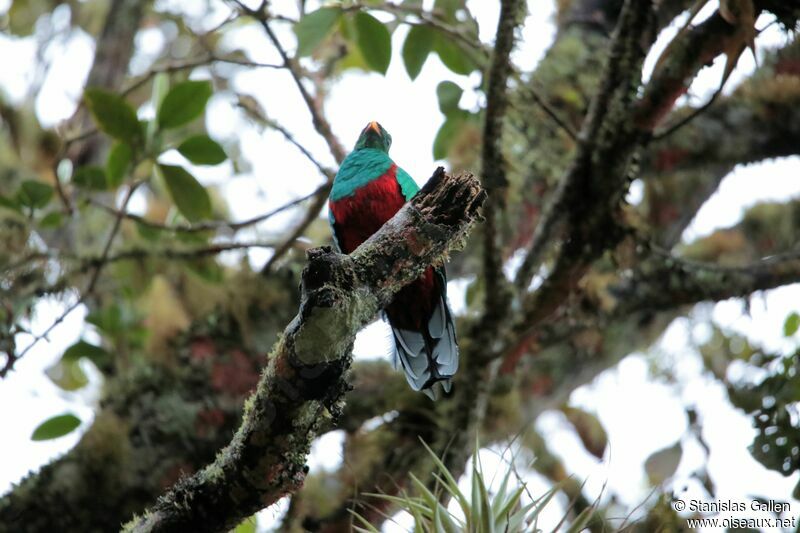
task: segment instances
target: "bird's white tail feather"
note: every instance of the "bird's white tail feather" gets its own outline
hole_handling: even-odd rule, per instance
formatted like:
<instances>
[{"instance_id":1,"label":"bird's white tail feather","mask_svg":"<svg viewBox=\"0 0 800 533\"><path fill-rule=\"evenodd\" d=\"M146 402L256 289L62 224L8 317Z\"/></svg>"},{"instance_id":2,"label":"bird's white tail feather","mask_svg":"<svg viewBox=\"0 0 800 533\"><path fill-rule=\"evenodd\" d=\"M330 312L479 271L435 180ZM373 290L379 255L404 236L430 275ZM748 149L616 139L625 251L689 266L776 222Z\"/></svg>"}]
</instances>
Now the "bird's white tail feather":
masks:
<instances>
[{"instance_id":1,"label":"bird's white tail feather","mask_svg":"<svg viewBox=\"0 0 800 533\"><path fill-rule=\"evenodd\" d=\"M446 301L446 295L442 296L428 323L428 332L432 340L431 353L421 332L392 327L395 349L394 363L395 368L402 366L409 385L415 390L424 390L425 392L437 382L442 382L446 393L450 390L450 380L457 370L459 353L452 316Z\"/></svg>"}]
</instances>

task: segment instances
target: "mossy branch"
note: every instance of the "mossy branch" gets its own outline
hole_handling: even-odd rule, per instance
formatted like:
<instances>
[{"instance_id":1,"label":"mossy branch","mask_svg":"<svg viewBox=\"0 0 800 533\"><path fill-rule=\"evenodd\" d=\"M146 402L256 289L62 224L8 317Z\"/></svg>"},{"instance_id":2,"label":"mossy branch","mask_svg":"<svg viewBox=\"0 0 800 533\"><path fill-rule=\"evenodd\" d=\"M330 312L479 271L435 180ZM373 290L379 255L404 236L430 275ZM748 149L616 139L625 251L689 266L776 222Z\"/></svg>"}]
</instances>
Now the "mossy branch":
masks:
<instances>
[{"instance_id":1,"label":"mossy branch","mask_svg":"<svg viewBox=\"0 0 800 533\"><path fill-rule=\"evenodd\" d=\"M462 244L486 196L476 179L471 175L447 176L440 167L425 187L378 232L349 256L336 254L327 248L311 250L302 281L302 298L299 312L276 345L255 392L247 401L242 424L230 444L219 453L215 461L197 474L180 481L146 513L126 526L126 531L222 531L236 526L240 521L299 488L307 472L305 461L312 442L322 424L340 415L348 385L344 376L350 366L352 345L358 330L367 324L398 290L415 279L431 264L443 261L450 250Z\"/></svg>"},{"instance_id":2,"label":"mossy branch","mask_svg":"<svg viewBox=\"0 0 800 533\"><path fill-rule=\"evenodd\" d=\"M800 281L800 252L794 251L774 256L747 265L727 267L712 263L702 263L668 255L654 254L650 261L644 262L636 274L610 289L618 299L619 304L613 313L624 316L636 311L659 311L704 301L719 301L729 298L746 296L756 291L770 289Z\"/></svg>"}]
</instances>

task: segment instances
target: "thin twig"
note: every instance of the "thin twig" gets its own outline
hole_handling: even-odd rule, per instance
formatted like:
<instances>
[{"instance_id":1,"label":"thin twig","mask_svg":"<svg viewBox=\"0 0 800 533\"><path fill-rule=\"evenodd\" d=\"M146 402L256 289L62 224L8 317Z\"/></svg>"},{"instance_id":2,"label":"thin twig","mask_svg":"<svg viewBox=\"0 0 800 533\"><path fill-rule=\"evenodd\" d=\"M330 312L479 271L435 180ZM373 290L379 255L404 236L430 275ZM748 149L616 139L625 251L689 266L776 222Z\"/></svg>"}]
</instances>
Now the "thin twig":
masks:
<instances>
[{"instance_id":1,"label":"thin twig","mask_svg":"<svg viewBox=\"0 0 800 533\"><path fill-rule=\"evenodd\" d=\"M682 119L676 122L674 125L668 126L661 132L654 133L652 141L659 141L671 135L692 121L711 107L717 99L722 93L723 86L720 86L714 93L706 103L692 111L692 112Z\"/></svg>"},{"instance_id":2,"label":"thin twig","mask_svg":"<svg viewBox=\"0 0 800 533\"><path fill-rule=\"evenodd\" d=\"M131 184L123 200L119 213L116 217L102 250L101 254L94 266L87 286L80 294L77 300L72 304L40 334L36 335L30 344L18 354L8 353L5 365L0 370L0 378L4 378L18 360L31 350L34 346L44 339L76 309L80 306L93 291L109 256L110 251L116 236L119 231L127 206L136 190L144 181L138 181Z\"/></svg>"},{"instance_id":3,"label":"thin twig","mask_svg":"<svg viewBox=\"0 0 800 533\"><path fill-rule=\"evenodd\" d=\"M570 139L576 142L578 141L578 136L574 129L566 119L562 118L559 114L547 101L544 97L540 95L536 89L530 86L530 84L526 84L519 80L524 88L523 91L529 94L538 106L555 122L557 126L567 134Z\"/></svg>"},{"instance_id":4,"label":"thin twig","mask_svg":"<svg viewBox=\"0 0 800 533\"><path fill-rule=\"evenodd\" d=\"M177 250L169 248L160 249L142 248L135 248L123 251L105 258L99 257L94 258L90 257L81 258L83 265L81 269L90 268L100 263L108 264L121 261L151 258L161 258L169 260L190 260L212 255L216 255L224 252L255 248L274 248L277 243L269 241L252 241L250 242L237 242L213 244L208 246L183 250Z\"/></svg>"},{"instance_id":5,"label":"thin twig","mask_svg":"<svg viewBox=\"0 0 800 533\"><path fill-rule=\"evenodd\" d=\"M239 0L231 0L244 13L257 20L281 57L284 65L291 75L311 115L314 128L326 142L332 155L339 165L345 159L346 151L333 133L330 125L321 109L321 103L314 98L303 83L302 76L299 66L294 58L290 57L269 24L269 15L265 10L268 2L263 1L257 10L250 9ZM288 239L276 249L275 253L261 270L262 274L268 272L274 263L284 255L293 245L295 240L302 235L311 223L316 219L325 203L327 194L333 182L333 175L325 173L329 178L324 191L319 192L303 219L292 231Z\"/></svg>"},{"instance_id":6,"label":"thin twig","mask_svg":"<svg viewBox=\"0 0 800 533\"><path fill-rule=\"evenodd\" d=\"M281 57L284 66L290 73L312 117L312 121L316 130L324 138L336 162L341 164L347 152L333 133L329 123L320 110L313 97L303 83L300 69L295 59L290 57L270 26L268 15L264 10L266 5L264 1L258 9L251 9L238 0L231 0L245 14L255 19L262 27L268 38L275 47Z\"/></svg>"},{"instance_id":7,"label":"thin twig","mask_svg":"<svg viewBox=\"0 0 800 533\"><path fill-rule=\"evenodd\" d=\"M265 274L269 272L273 264L292 248L295 242L318 216L320 211L326 202L328 193L334 181L329 180L317 194L314 202L308 209L304 218L295 228L290 235L275 251L275 252L262 269L260 273Z\"/></svg>"},{"instance_id":8,"label":"thin twig","mask_svg":"<svg viewBox=\"0 0 800 533\"><path fill-rule=\"evenodd\" d=\"M120 94L124 96L132 92L160 73L172 73L207 65L218 62L223 63L227 63L256 68L265 68L278 69L285 68L281 65L266 63L262 63L234 57L217 56L210 53L204 56L180 61L174 61L151 67L148 71L137 79L131 82L123 88Z\"/></svg>"},{"instance_id":9,"label":"thin twig","mask_svg":"<svg viewBox=\"0 0 800 533\"><path fill-rule=\"evenodd\" d=\"M249 117L265 127L271 128L281 133L287 141L294 145L309 161L317 167L321 174L330 179L335 175L335 171L322 164L303 144L301 144L289 130L277 122L267 117L263 110L259 105L252 97L244 95L238 95L237 104Z\"/></svg>"},{"instance_id":10,"label":"thin twig","mask_svg":"<svg viewBox=\"0 0 800 533\"><path fill-rule=\"evenodd\" d=\"M224 230L235 233L244 228L257 224L291 208L297 206L321 193L328 190L328 186L326 182L312 192L289 202L275 209L252 218L237 222L221 221L214 221L189 225L182 225L172 226L152 221L140 216L128 212L124 213L95 199L91 199L90 203L116 216L121 214L125 218L132 220L146 227L158 230L179 233L193 233Z\"/></svg>"}]
</instances>

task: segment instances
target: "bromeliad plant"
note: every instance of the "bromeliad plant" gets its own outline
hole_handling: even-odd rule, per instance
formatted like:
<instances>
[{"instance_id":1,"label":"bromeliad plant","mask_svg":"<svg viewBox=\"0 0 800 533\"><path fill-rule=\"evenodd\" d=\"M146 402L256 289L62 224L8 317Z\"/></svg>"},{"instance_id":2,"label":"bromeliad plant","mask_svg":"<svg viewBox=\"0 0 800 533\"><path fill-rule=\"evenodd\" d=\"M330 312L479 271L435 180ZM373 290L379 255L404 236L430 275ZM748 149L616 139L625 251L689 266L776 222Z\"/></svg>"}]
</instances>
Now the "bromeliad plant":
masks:
<instances>
[{"instance_id":1,"label":"bromeliad plant","mask_svg":"<svg viewBox=\"0 0 800 533\"><path fill-rule=\"evenodd\" d=\"M515 489L511 483L514 469L509 465L496 492L490 493L478 455L479 448L476 444L471 473L471 491L469 495L461 491L455 478L446 466L427 445L423 444L435 464L436 493L432 491L413 474L410 475L415 491L419 494L413 496L404 491L398 496L379 494L367 494L374 497L389 501L410 514L414 519L413 532L418 533L534 533L542 531L538 526L538 518L561 487L555 486L529 503L523 504L522 496L527 492L526 484L520 480L520 485ZM594 505L583 510L566 529L568 533L582 531L593 518L595 509ZM356 519L363 527L353 526L359 533L379 533L378 529L357 513L353 512ZM453 514L443 502L451 499L457 502L463 516Z\"/></svg>"}]
</instances>

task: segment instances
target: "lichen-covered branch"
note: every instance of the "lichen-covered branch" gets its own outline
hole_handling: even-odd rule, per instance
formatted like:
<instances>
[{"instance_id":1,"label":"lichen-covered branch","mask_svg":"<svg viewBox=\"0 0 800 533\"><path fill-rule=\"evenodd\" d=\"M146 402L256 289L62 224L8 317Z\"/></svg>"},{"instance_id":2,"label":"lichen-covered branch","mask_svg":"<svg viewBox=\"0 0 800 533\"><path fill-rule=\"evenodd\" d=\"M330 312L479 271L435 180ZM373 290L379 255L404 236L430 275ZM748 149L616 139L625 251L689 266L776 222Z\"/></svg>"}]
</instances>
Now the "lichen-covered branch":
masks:
<instances>
[{"instance_id":1,"label":"lichen-covered branch","mask_svg":"<svg viewBox=\"0 0 800 533\"><path fill-rule=\"evenodd\" d=\"M300 311L275 347L255 393L247 402L243 422L233 439L212 464L196 474L179 482L142 517L134 519L126 528L130 531L216 531L233 527L244 518L269 505L301 486L306 473L305 458L321 423L327 418L336 418L342 410L344 394L348 387L344 377L350 363L352 344L356 334L400 288L414 279L431 263L442 261L451 248L463 242L486 196L472 175L449 177L440 168L416 197L350 256L339 255L323 249L310 252L309 263L303 274L303 296Z\"/></svg>"},{"instance_id":2,"label":"lichen-covered branch","mask_svg":"<svg viewBox=\"0 0 800 533\"><path fill-rule=\"evenodd\" d=\"M512 68L510 56L515 40L515 32L524 15L525 3L519 0L502 0L500 13L487 83L487 98L482 147L482 172L483 182L490 194L486 207L486 221L483 227L483 273L486 285L486 305L487 315L501 319L510 299L502 266L504 256L499 239L498 226L502 223L501 216L505 202L504 197L508 182L505 169L506 165L503 153L503 135L505 114L509 104L508 91L508 81Z\"/></svg>"},{"instance_id":3,"label":"lichen-covered branch","mask_svg":"<svg viewBox=\"0 0 800 533\"><path fill-rule=\"evenodd\" d=\"M530 248L518 272L515 282L520 289L527 288L546 248L563 236L563 245L557 250L551 273L540 289L527 299L518 331L527 331L552 312L563 300L593 259L618 241L620 236L615 219L619 203L628 179L628 164L641 139L641 132L632 121L628 111L639 85L644 54L639 43L652 33L653 15L650 2L627 2L623 7L602 81L595 95L579 136L580 141L571 167L560 183L538 225Z\"/></svg>"},{"instance_id":4,"label":"lichen-covered branch","mask_svg":"<svg viewBox=\"0 0 800 533\"><path fill-rule=\"evenodd\" d=\"M791 44L767 55L760 69L731 95L719 99L706 111L674 135L650 145L642 163L646 188L643 207L651 238L667 249L674 246L699 209L736 165L757 162L768 158L790 156L800 151L800 54L800 40L795 39ZM687 108L672 113L678 117L686 116L694 110Z\"/></svg>"},{"instance_id":5,"label":"lichen-covered branch","mask_svg":"<svg viewBox=\"0 0 800 533\"><path fill-rule=\"evenodd\" d=\"M657 254L649 261L645 261L634 275L609 290L618 297L618 304L613 312L623 315L639 310L658 311L703 301L718 301L733 297L746 296L754 292L793 283L800 282L800 253L796 251L767 258L748 265L727 267L714 264L696 262L676 257Z\"/></svg>"}]
</instances>

